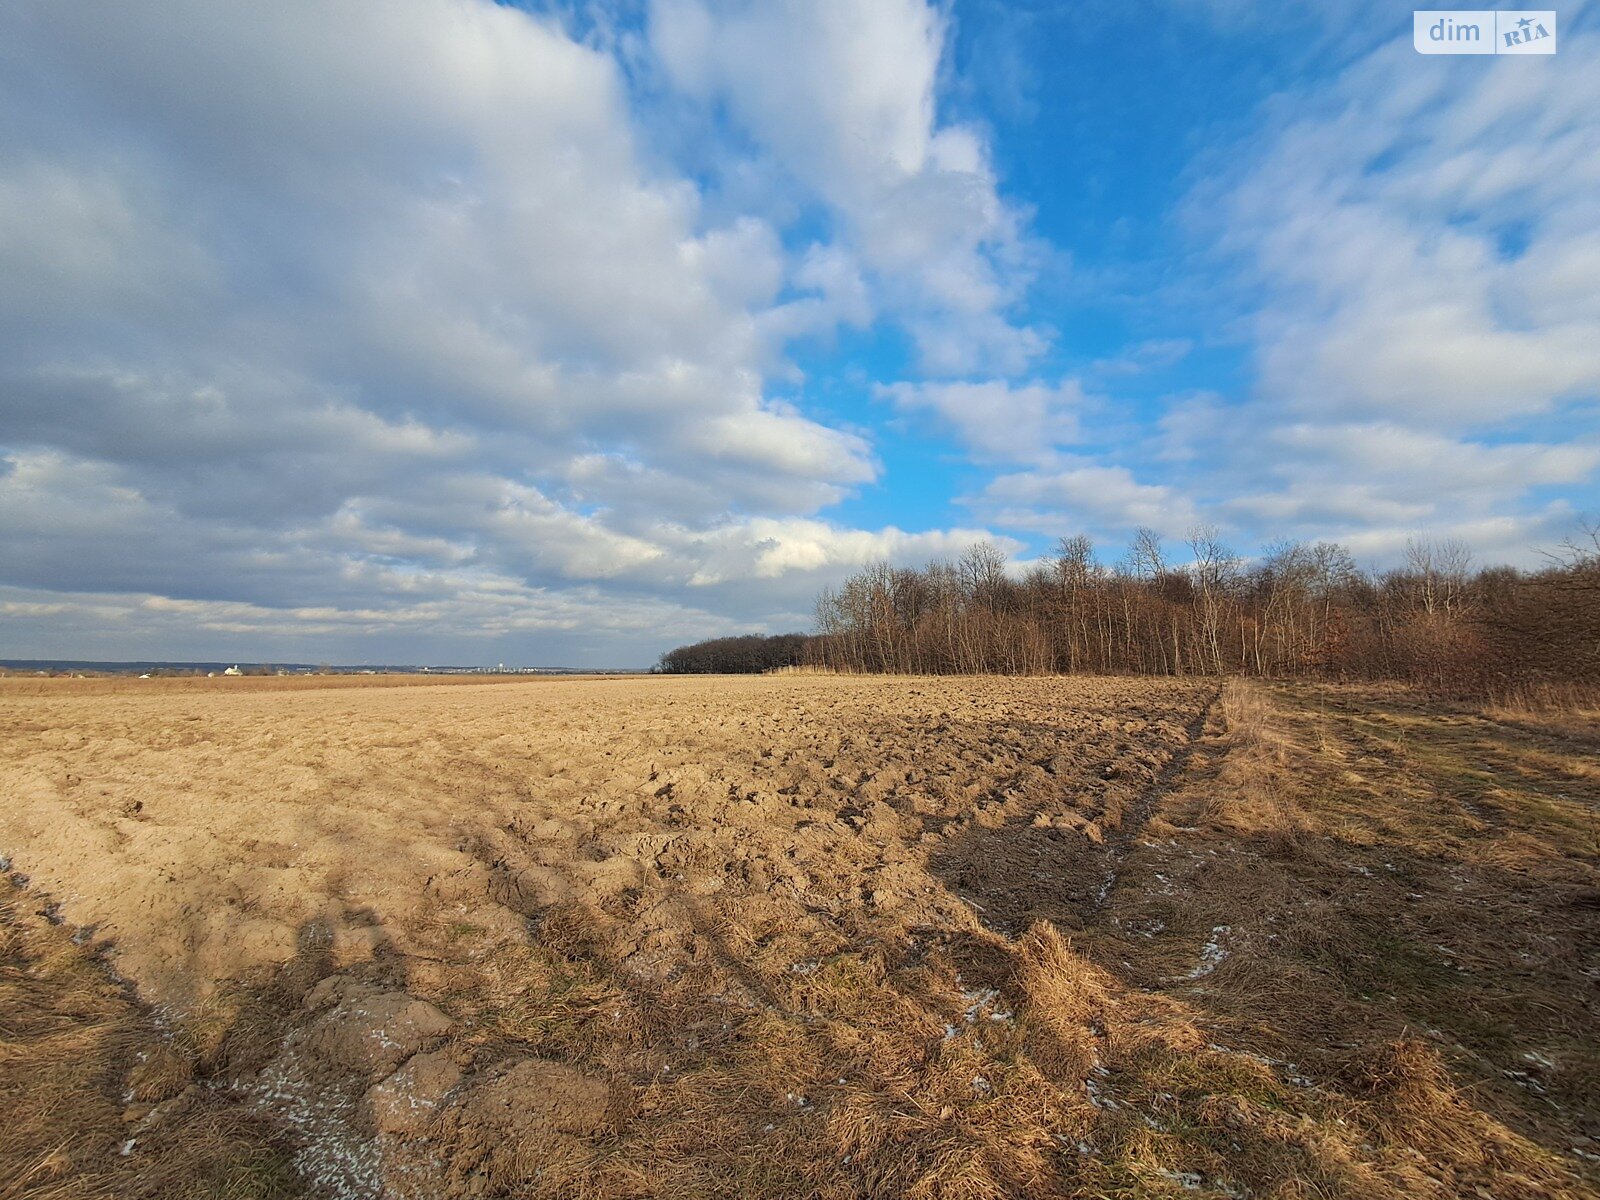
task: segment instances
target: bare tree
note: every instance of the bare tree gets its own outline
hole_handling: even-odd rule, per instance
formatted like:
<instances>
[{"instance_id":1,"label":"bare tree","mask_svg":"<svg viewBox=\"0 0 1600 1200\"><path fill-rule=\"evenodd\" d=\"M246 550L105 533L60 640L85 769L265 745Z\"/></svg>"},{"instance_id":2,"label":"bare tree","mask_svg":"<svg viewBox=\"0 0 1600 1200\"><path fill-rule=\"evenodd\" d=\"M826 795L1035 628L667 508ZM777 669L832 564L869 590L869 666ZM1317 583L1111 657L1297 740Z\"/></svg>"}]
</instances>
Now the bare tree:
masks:
<instances>
[{"instance_id":1,"label":"bare tree","mask_svg":"<svg viewBox=\"0 0 1600 1200\"><path fill-rule=\"evenodd\" d=\"M1218 531L1213 526L1197 526L1189 535L1188 544L1194 556L1192 569L1195 583L1198 632L1203 654L1212 670L1220 675L1225 669L1221 640L1228 592L1238 563L1237 556L1221 542Z\"/></svg>"},{"instance_id":2,"label":"bare tree","mask_svg":"<svg viewBox=\"0 0 1600 1200\"><path fill-rule=\"evenodd\" d=\"M1374 578L1358 570L1346 549L1334 543L1278 542L1247 570L1213 527L1197 527L1187 539L1192 561L1179 569L1171 565L1154 530L1140 530L1116 568L1102 568L1087 537L1063 537L1050 561L1014 579L998 546L980 542L955 562L937 561L918 571L877 562L818 596L816 634L804 647L805 659L843 670L940 673L1078 671L1184 674L1194 672L1407 680L1435 690L1462 694L1600 679L1600 525L1587 523L1538 573L1498 567L1474 572L1465 544L1413 538L1404 567Z\"/></svg>"}]
</instances>

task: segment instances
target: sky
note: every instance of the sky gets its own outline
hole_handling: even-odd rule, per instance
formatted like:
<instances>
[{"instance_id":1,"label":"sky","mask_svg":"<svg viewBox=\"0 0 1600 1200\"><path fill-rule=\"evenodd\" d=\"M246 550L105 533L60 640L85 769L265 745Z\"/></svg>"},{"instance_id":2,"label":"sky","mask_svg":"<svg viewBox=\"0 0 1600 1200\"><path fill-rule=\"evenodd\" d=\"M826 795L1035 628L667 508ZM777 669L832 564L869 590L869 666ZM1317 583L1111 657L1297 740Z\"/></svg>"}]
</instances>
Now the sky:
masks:
<instances>
[{"instance_id":1,"label":"sky","mask_svg":"<svg viewBox=\"0 0 1600 1200\"><path fill-rule=\"evenodd\" d=\"M642 666L673 645L723 633L807 629L816 592L875 559L917 566L988 537L1022 567L1082 532L1113 562L1137 526L1155 528L1182 561L1185 535L1209 524L1246 559L1281 538L1340 540L1373 570L1399 562L1409 537L1464 538L1481 561L1531 566L1600 507L1600 20L1592 3L1560 7L1555 56L1419 56L1409 9L1375 0L1075 0L647 0L509 5L485 0L9 0L0 7L0 657Z\"/></svg>"}]
</instances>

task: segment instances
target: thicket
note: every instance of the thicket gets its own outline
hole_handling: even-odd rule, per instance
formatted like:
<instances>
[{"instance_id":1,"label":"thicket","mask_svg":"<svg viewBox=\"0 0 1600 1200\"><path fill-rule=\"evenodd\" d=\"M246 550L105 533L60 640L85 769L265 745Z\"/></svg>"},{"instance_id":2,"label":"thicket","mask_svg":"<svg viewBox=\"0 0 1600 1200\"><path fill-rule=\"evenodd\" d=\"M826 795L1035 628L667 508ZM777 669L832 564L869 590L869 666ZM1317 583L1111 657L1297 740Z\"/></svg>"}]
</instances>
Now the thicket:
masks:
<instances>
[{"instance_id":1,"label":"thicket","mask_svg":"<svg viewBox=\"0 0 1600 1200\"><path fill-rule=\"evenodd\" d=\"M1125 555L1105 566L1086 537L1063 538L1054 553L1018 578L1007 572L1004 554L991 544L975 545L957 562L935 562L920 570L876 564L822 594L817 605L817 634L805 644L806 664L842 671L934 674L1090 672L1408 680L1442 693L1503 694L1558 685L1593 686L1600 678L1600 523L1563 544L1540 570L1474 569L1469 548L1457 541L1412 541L1404 567L1380 573L1362 572L1346 549L1334 543L1281 543L1248 564L1205 528L1190 535L1182 563L1175 563L1155 533L1141 529Z\"/></svg>"},{"instance_id":2,"label":"thicket","mask_svg":"<svg viewBox=\"0 0 1600 1200\"><path fill-rule=\"evenodd\" d=\"M676 648L662 655L656 670L660 673L757 673L801 664L808 637L800 632L768 636L750 635L719 638Z\"/></svg>"}]
</instances>

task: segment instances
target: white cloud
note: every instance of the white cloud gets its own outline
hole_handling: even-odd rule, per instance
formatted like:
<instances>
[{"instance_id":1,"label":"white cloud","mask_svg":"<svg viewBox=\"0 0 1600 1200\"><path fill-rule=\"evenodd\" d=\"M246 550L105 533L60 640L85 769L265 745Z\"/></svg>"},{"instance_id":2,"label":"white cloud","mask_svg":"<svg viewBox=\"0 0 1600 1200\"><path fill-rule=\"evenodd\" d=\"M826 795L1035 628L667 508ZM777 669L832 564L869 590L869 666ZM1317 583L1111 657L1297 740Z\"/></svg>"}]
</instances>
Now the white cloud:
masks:
<instances>
[{"instance_id":1,"label":"white cloud","mask_svg":"<svg viewBox=\"0 0 1600 1200\"><path fill-rule=\"evenodd\" d=\"M822 521L798 519L779 520L760 518L687 540L699 563L689 583L699 587L747 578L769 579L796 576L809 596L823 583L832 582L852 570L880 560L919 567L932 559L957 556L977 541L990 540L1013 554L1023 547L1012 538L996 538L981 528L914 533L891 526L875 531L841 528Z\"/></svg>"},{"instance_id":2,"label":"white cloud","mask_svg":"<svg viewBox=\"0 0 1600 1200\"><path fill-rule=\"evenodd\" d=\"M434 634L479 620L460 598L490 588L505 608L544 612L581 593L603 627L608 608L662 604L705 632L809 603L799 592L866 553L940 544L943 534L849 531L811 516L879 474L869 441L767 393L790 339L873 322L877 303L855 252L831 243L790 251L762 215L713 213L697 185L642 148L618 60L547 19L482 0L396 0L338 5L167 0L137 6L23 1L0 10L0 422L0 583L37 591L107 591L210 606L241 630L267 628L325 634L436 611ZM931 126L931 75L940 53L935 21L907 78L876 85L862 62L838 120L864 104L907 160L859 195L977 180L982 208L994 201L976 140ZM984 273L994 221L929 251ZM818 13L812 46L837 42L841 12ZM837 124L811 162L850 151ZM913 9L882 14L886 36ZM793 9L784 30L804 30L807 14Z\"/></svg>"},{"instance_id":3,"label":"white cloud","mask_svg":"<svg viewBox=\"0 0 1600 1200\"><path fill-rule=\"evenodd\" d=\"M140 305L180 311L192 305L194 294L216 288L218 265L198 246L163 220L155 182L137 169L117 171L89 163L69 164L19 156L0 170L0 276L9 282L0 292L0 321L26 321L54 326L71 321L86 305Z\"/></svg>"},{"instance_id":4,"label":"white cloud","mask_svg":"<svg viewBox=\"0 0 1600 1200\"><path fill-rule=\"evenodd\" d=\"M1185 359L1195 347L1190 339L1180 338L1149 339L1134 345L1118 357L1099 360L1093 364L1094 371L1105 376L1130 376L1170 366Z\"/></svg>"},{"instance_id":5,"label":"white cloud","mask_svg":"<svg viewBox=\"0 0 1600 1200\"><path fill-rule=\"evenodd\" d=\"M953 431L962 443L980 460L1004 462L1047 462L1058 448L1079 437L1079 415L1087 402L1080 382L1069 379L1053 386L1039 383L1013 386L1000 379L977 383L953 382L881 385L877 390L878 397L890 401L898 411L910 413L922 411L931 413L941 425Z\"/></svg>"},{"instance_id":6,"label":"white cloud","mask_svg":"<svg viewBox=\"0 0 1600 1200\"><path fill-rule=\"evenodd\" d=\"M992 480L971 502L976 511L1003 528L1023 529L1053 537L1085 532L1097 535L1121 535L1145 525L1167 536L1180 536L1197 523L1200 516L1194 505L1179 489L1163 484L1141 483L1127 467L1068 461L1058 466L1002 475Z\"/></svg>"},{"instance_id":7,"label":"white cloud","mask_svg":"<svg viewBox=\"0 0 1600 1200\"><path fill-rule=\"evenodd\" d=\"M14 592L7 637L27 637L27 618L55 629L40 645L61 645L80 634L88 640L71 657L92 657L93 644L115 633L172 647L162 653L125 646L120 655L187 657L264 652L244 635L275 639L291 650L273 657L325 657L336 648L395 661L448 658L492 638L559 630L551 646L579 646L611 663L643 665L671 641L733 630L802 624L818 588L873 560L915 564L958 552L989 535L982 528L910 533L893 526L866 531L810 518L736 517L701 526L646 520L629 534L555 504L535 488L469 473L441 477L426 496L363 497L329 516L309 515L271 530L184 515L129 483L126 469L49 452L13 455L0 471L0 543L12 549L1 590ZM149 613L191 615L189 649L181 650L178 623L139 624ZM78 597L52 608L54 593ZM1021 544L1002 537L1000 544L1015 553ZM408 655L405 637L420 639Z\"/></svg>"},{"instance_id":8,"label":"white cloud","mask_svg":"<svg viewBox=\"0 0 1600 1200\"><path fill-rule=\"evenodd\" d=\"M787 169L842 210L867 209L906 180L920 175L934 152L934 88L944 40L943 20L937 10L919 0L790 2L706 4L696 0L659 0L651 9L651 42L680 86L707 99L725 93L751 131L772 147ZM981 164L971 140L948 144L945 156L960 158L954 165L970 172Z\"/></svg>"},{"instance_id":9,"label":"white cloud","mask_svg":"<svg viewBox=\"0 0 1600 1200\"><path fill-rule=\"evenodd\" d=\"M806 381L793 342L897 323L933 378L880 389L905 423L930 421L999 475L965 501L980 521L1043 535L1149 526L1180 535L1202 512L1265 531L1339 536L1380 549L1418 529L1462 529L1501 539L1546 528L1565 511L1533 489L1585 487L1600 468L1591 407L1600 387L1600 48L1565 29L1561 56L1536 63L1417 64L1382 51L1294 101L1296 119L1270 124L1194 202L1244 280L1260 386L1251 398L1175 400L1155 438L1143 436L1134 404L1111 422L1076 381L1038 382L1049 332L1016 315L1034 255L1026 213L1003 197L985 130L940 112L940 72L949 68L948 10L917 0L657 0L645 32L574 38L556 20L485 0L14 2L0 7L0 579L9 637L107 647L149 628L178 646L187 627L234 648L268 635L327 654L369 636L400 659L559 630L553 645L596 661L646 661L645 644L801 620L817 587L876 557L907 563L959 551L984 529L853 528L826 512L883 472L869 435L817 407L823 387L871 392L871 379ZM1168 337L1088 368L1087 379L1128 378L1182 358L1190 344Z\"/></svg>"},{"instance_id":10,"label":"white cloud","mask_svg":"<svg viewBox=\"0 0 1600 1200\"><path fill-rule=\"evenodd\" d=\"M0 177L0 202L30 214L7 258L41 245L70 271L19 270L7 292L18 317L0 330L28 366L124 354L198 375L289 367L351 389L355 403L443 424L462 420L572 442L634 442L642 455L659 442L686 444L685 426L712 419L743 428L781 423L802 443L828 434L798 413L765 404L760 379L775 350L761 320L782 286L786 262L773 230L752 217L701 231L696 188L685 180L653 177L640 163L616 63L544 22L492 4L426 0L338 8L291 2L262 10L170 0L162 5L86 10L31 2L14 9L6 33L38 55L104 125L105 146L81 146L82 163L47 161L61 133L43 95L21 88L15 168ZM816 459L761 458L777 441L743 438L740 451L752 477L816 470ZM45 347L30 326L38 309L86 314ZM865 473L859 446L837 441L829 477L855 482ZM143 308L142 295L197 293L181 315ZM101 321L108 306L139 346L108 349Z\"/></svg>"},{"instance_id":11,"label":"white cloud","mask_svg":"<svg viewBox=\"0 0 1600 1200\"><path fill-rule=\"evenodd\" d=\"M1469 547L1477 565L1510 564L1536 569L1549 562L1540 555L1540 548L1552 548L1571 533L1576 515L1567 505L1555 503L1529 513L1488 516L1471 520L1444 520L1431 522L1426 530L1428 536L1458 540ZM1354 530L1342 540L1362 560L1381 567L1404 564L1408 543L1418 535L1419 528L1399 526Z\"/></svg>"},{"instance_id":12,"label":"white cloud","mask_svg":"<svg viewBox=\"0 0 1600 1200\"><path fill-rule=\"evenodd\" d=\"M0 614L30 657L163 660L316 662L470 664L503 660L512 665L585 665L600 656L617 665L648 666L665 646L727 632L727 619L703 610L652 597L630 598L591 588L550 593L486 575L458 577L445 597L379 607L303 606L284 608L234 601L176 599L155 593L39 590L0 585ZM531 644L541 648L535 661L521 653Z\"/></svg>"},{"instance_id":13,"label":"white cloud","mask_svg":"<svg viewBox=\"0 0 1600 1200\"><path fill-rule=\"evenodd\" d=\"M1600 308L1586 266L1600 266L1600 70L1600 39L1579 33L1533 73L1516 60L1474 64L1474 77L1420 68L1408 46L1388 46L1349 70L1328 95L1310 99L1311 112L1276 132L1268 150L1223 191L1201 194L1227 219L1227 239L1266 291L1257 322L1263 393L1305 412L1396 420L1449 430L1494 424L1509 416L1550 412L1569 400L1600 393Z\"/></svg>"},{"instance_id":14,"label":"white cloud","mask_svg":"<svg viewBox=\"0 0 1600 1200\"><path fill-rule=\"evenodd\" d=\"M1019 373L1045 348L1046 336L1007 317L1028 276L1021 215L1000 197L985 138L972 126L940 122L935 94L948 31L941 10L921 0L656 0L650 8L650 43L676 86L708 107L724 104L738 127L781 172L837 217L848 249L875 281L889 310L895 313L916 339L926 368L937 374Z\"/></svg>"},{"instance_id":15,"label":"white cloud","mask_svg":"<svg viewBox=\"0 0 1600 1200\"><path fill-rule=\"evenodd\" d=\"M1332 78L1274 103L1266 126L1224 174L1200 184L1189 205L1199 235L1224 247L1226 269L1237 271L1229 303L1252 314L1242 321L1259 372L1253 395L1231 400L1210 392L1172 398L1147 451L1169 470L1169 483L1202 510L1256 536L1336 537L1363 553L1391 560L1417 532L1468 537L1486 559L1536 562L1530 542L1551 536L1571 512L1536 489L1592 487L1600 462L1595 402L1600 396L1600 308L1587 265L1599 265L1594 231L1600 218L1600 39L1579 33L1536 72L1510 60L1427 64L1405 44L1384 46Z\"/></svg>"}]
</instances>

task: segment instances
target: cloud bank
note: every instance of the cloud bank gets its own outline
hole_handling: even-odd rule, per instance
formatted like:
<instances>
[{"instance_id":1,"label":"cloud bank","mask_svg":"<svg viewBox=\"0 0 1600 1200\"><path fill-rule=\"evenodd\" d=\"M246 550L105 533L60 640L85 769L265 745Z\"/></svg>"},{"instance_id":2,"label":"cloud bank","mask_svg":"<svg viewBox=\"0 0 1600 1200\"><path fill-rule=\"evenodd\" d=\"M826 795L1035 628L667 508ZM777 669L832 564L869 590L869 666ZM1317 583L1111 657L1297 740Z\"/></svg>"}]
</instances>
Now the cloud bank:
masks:
<instances>
[{"instance_id":1,"label":"cloud bank","mask_svg":"<svg viewBox=\"0 0 1600 1200\"><path fill-rule=\"evenodd\" d=\"M639 664L689 637L804 626L817 588L878 557L916 564L989 536L1023 559L1066 532L1114 538L1147 524L1173 537L1208 519L1244 545L1279 534L1342 537L1380 561L1416 529L1469 535L1493 558L1559 529L1600 472L1600 47L1580 28L1553 59L1413 63L1402 46L1362 44L1198 157L1189 199L1168 217L1189 248L1142 303L1152 319L1120 345L1097 344L1053 307L1074 247L1041 238L1028 203L1005 188L998 137L955 72L956 48L981 11L914 0L665 0L563 16L475 0L12 2L0 14L0 654ZM1207 364L1231 350L1244 367L1210 379ZM1051 201L1096 182L1055 177Z\"/></svg>"},{"instance_id":2,"label":"cloud bank","mask_svg":"<svg viewBox=\"0 0 1600 1200\"><path fill-rule=\"evenodd\" d=\"M687 6L666 7L651 22L667 67L693 98L727 89L778 162L840 217L842 240L794 249L764 214L710 214L699 185L643 148L619 61L547 18L477 0L398 0L377 4L184 2L64 5L26 0L0 13L0 447L0 530L15 646L31 640L17 620L70 612L50 646L63 654L76 639L133 653L127 630L150 629L152 652L177 653L186 631L280 638L351 651L372 635L392 659L424 628L436 653L484 657L473 645L524 629L570 630L546 649L641 663L674 638L803 616L819 580L879 555L925 557L984 532L846 528L816 515L880 473L868 436L773 397L789 340L871 318L875 292L942 290L905 310L908 323L945 322L947 354L972 323L984 348L1015 338L994 315L999 283L985 256L1007 225L976 136L933 124L939 21L921 4L754 9L725 17ZM851 31L851 11L869 11L872 38L907 54L904 77L882 80ZM785 57L788 80L765 92L733 64ZM843 54L840 95L807 84L803 72ZM888 139L886 164L860 151L863 137ZM873 230L909 213L894 247ZM173 632L151 614L183 615Z\"/></svg>"}]
</instances>

